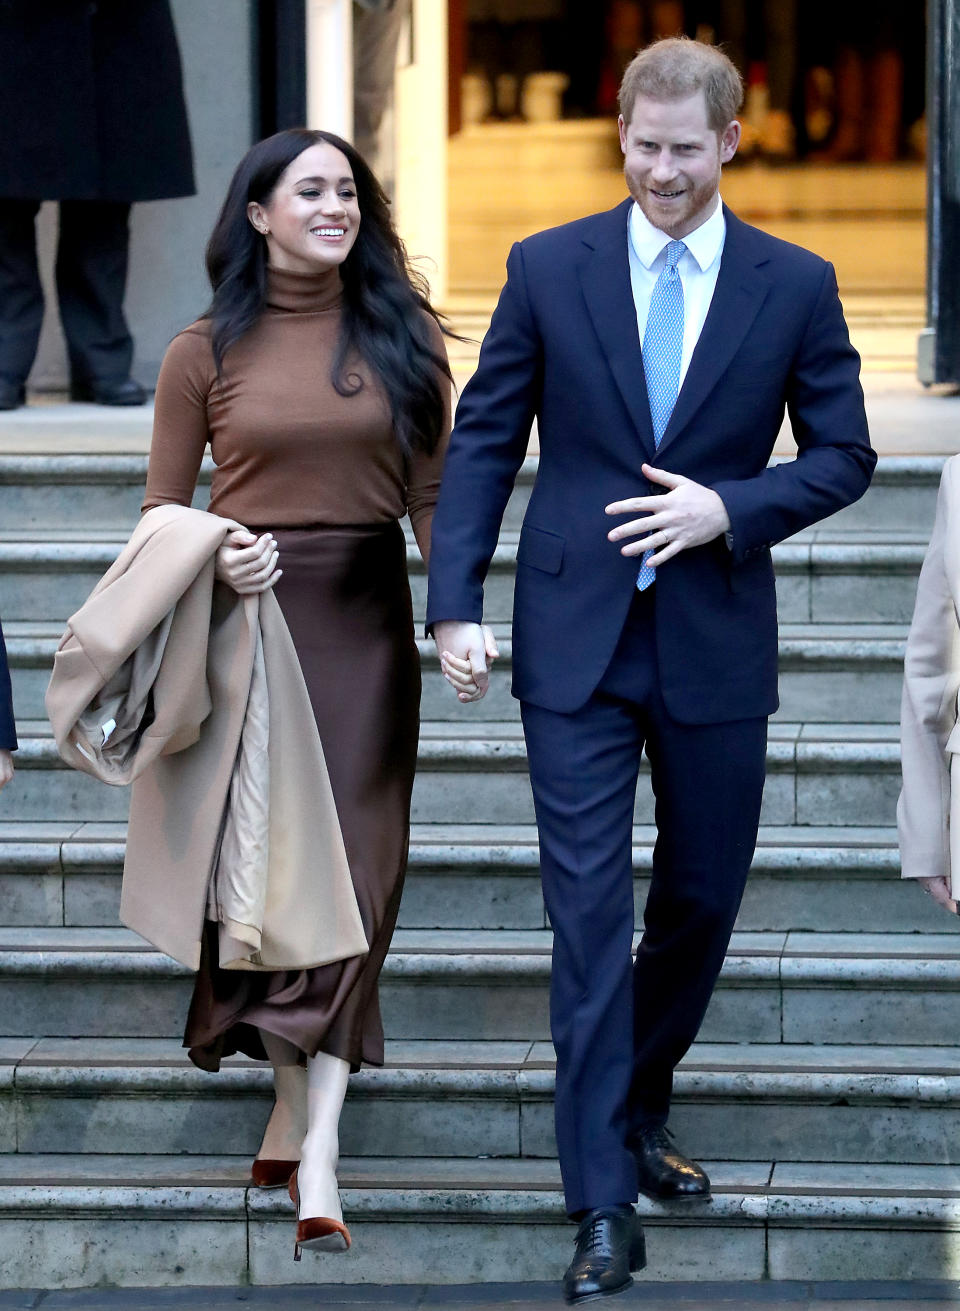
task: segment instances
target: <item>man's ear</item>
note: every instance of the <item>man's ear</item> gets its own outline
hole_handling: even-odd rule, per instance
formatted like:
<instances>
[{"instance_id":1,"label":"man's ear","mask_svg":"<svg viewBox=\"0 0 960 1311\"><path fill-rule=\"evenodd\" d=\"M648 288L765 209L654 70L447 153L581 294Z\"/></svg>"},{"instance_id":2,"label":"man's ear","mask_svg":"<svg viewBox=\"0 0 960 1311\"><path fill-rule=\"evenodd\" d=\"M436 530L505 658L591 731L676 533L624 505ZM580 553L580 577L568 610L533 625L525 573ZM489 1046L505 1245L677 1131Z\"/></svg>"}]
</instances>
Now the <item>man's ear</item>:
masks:
<instances>
[{"instance_id":1,"label":"man's ear","mask_svg":"<svg viewBox=\"0 0 960 1311\"><path fill-rule=\"evenodd\" d=\"M626 154L627 144L626 140L627 126L621 113L618 118L618 127L620 143L622 153Z\"/></svg>"},{"instance_id":2,"label":"man's ear","mask_svg":"<svg viewBox=\"0 0 960 1311\"><path fill-rule=\"evenodd\" d=\"M720 136L720 164L727 164L734 156L740 143L742 130L740 122L736 120L732 120L723 131Z\"/></svg>"}]
</instances>

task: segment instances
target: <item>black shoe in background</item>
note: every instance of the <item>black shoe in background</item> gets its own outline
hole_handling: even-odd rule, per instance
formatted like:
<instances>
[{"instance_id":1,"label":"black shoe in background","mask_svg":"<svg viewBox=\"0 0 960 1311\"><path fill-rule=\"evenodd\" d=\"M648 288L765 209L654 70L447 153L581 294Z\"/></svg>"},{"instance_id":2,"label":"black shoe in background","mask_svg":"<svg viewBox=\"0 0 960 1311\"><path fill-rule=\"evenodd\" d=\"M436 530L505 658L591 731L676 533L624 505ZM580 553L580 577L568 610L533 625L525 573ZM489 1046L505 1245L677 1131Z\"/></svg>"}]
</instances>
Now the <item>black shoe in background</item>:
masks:
<instances>
[{"instance_id":1,"label":"black shoe in background","mask_svg":"<svg viewBox=\"0 0 960 1311\"><path fill-rule=\"evenodd\" d=\"M710 1181L704 1170L695 1162L683 1155L676 1146L669 1130L664 1127L654 1127L639 1132L630 1139L629 1147L636 1160L639 1192L655 1200L707 1200L710 1196Z\"/></svg>"},{"instance_id":2,"label":"black shoe in background","mask_svg":"<svg viewBox=\"0 0 960 1311\"><path fill-rule=\"evenodd\" d=\"M129 377L121 379L76 380L71 383L70 400L112 406L137 406L145 404L147 398L144 389L133 379Z\"/></svg>"},{"instance_id":3,"label":"black shoe in background","mask_svg":"<svg viewBox=\"0 0 960 1311\"><path fill-rule=\"evenodd\" d=\"M21 407L25 402L25 388L23 383L15 382L7 378L0 377L0 411L9 411Z\"/></svg>"},{"instance_id":4,"label":"black shoe in background","mask_svg":"<svg viewBox=\"0 0 960 1311\"><path fill-rule=\"evenodd\" d=\"M617 1294L632 1286L631 1272L642 1270L646 1263L644 1231L631 1205L595 1208L584 1216L577 1231L575 1255L563 1278L563 1293L568 1305Z\"/></svg>"}]
</instances>

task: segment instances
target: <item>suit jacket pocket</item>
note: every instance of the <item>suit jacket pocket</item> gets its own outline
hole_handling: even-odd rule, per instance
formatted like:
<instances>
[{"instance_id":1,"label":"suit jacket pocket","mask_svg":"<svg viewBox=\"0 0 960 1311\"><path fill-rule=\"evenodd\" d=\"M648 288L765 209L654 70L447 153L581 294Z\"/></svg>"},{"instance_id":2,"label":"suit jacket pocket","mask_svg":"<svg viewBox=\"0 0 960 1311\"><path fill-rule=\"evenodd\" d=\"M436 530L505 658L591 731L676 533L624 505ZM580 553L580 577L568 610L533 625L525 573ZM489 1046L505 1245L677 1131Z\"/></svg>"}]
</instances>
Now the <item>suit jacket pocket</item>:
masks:
<instances>
[{"instance_id":1,"label":"suit jacket pocket","mask_svg":"<svg viewBox=\"0 0 960 1311\"><path fill-rule=\"evenodd\" d=\"M519 539L517 554L518 564L526 565L550 574L559 574L562 565L565 543L565 538L555 533L524 523Z\"/></svg>"},{"instance_id":2,"label":"suit jacket pocket","mask_svg":"<svg viewBox=\"0 0 960 1311\"><path fill-rule=\"evenodd\" d=\"M731 566L729 580L731 590L735 592L747 591L766 586L773 586L775 582L772 560L769 549L765 549L760 553L749 557L738 564Z\"/></svg>"}]
</instances>

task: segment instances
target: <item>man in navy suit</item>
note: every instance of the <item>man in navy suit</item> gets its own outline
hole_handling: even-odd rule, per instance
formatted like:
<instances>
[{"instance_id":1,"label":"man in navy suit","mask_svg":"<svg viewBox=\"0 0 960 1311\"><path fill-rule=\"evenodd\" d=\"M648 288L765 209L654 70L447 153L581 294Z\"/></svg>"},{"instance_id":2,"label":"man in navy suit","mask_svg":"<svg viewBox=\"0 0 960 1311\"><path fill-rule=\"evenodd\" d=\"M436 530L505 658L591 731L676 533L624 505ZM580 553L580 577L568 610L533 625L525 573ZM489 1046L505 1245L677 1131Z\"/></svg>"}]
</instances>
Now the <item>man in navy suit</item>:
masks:
<instances>
[{"instance_id":1,"label":"man in navy suit","mask_svg":"<svg viewBox=\"0 0 960 1311\"><path fill-rule=\"evenodd\" d=\"M427 623L440 650L445 675L465 702L482 697L496 644L481 626L484 577L535 416L539 431L539 471L519 539L513 632L513 691L520 700L540 838L542 883L554 936L550 1023L557 1055L556 1130L568 1212L581 1224L563 1289L569 1301L621 1291L644 1261L643 1236L632 1206L637 1194L676 1200L709 1196L707 1174L679 1151L666 1129L674 1069L697 1034L725 955L756 842L765 770L767 717L777 708L777 621L771 546L857 499L867 489L876 459L869 442L856 352L851 347L832 267L818 256L745 225L720 203L719 176L740 142L741 80L730 60L713 46L672 38L647 48L629 65L620 91L620 137L630 198L615 209L531 237L512 247L505 284L474 375L460 402L433 527ZM658 828L643 932L634 965L631 830L641 752L650 762ZM798 458L767 467L786 409Z\"/></svg>"},{"instance_id":2,"label":"man in navy suit","mask_svg":"<svg viewBox=\"0 0 960 1311\"><path fill-rule=\"evenodd\" d=\"M14 772L12 753L17 747L10 678L6 651L2 628L0 628L0 791L12 779Z\"/></svg>"}]
</instances>

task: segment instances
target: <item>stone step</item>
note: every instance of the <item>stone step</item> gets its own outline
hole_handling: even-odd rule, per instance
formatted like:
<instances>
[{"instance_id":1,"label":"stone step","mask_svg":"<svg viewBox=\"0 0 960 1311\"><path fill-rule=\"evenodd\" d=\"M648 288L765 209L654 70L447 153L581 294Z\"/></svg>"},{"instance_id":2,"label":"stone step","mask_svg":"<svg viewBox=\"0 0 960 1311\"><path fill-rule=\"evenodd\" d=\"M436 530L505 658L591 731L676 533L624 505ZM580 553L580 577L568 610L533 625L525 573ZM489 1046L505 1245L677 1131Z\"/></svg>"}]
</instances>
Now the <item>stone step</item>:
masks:
<instances>
[{"instance_id":1,"label":"stone step","mask_svg":"<svg viewBox=\"0 0 960 1311\"><path fill-rule=\"evenodd\" d=\"M703 1042L941 1046L960 1001L960 934L844 934L840 933L736 933L700 1035ZM0 929L0 1037L174 1037L181 1034L191 986L191 973L123 929ZM385 1028L394 1040L532 1041L548 1039L548 990L551 938L549 931L403 931L397 933L379 983Z\"/></svg>"},{"instance_id":2,"label":"stone step","mask_svg":"<svg viewBox=\"0 0 960 1311\"><path fill-rule=\"evenodd\" d=\"M0 520L6 533L50 529L83 531L112 529L128 535L139 516L146 482L147 456L140 454L0 454ZM518 531L537 471L537 458L529 457L522 466L504 516L504 528ZM208 455L203 461L193 502L197 508L206 508L214 463Z\"/></svg>"},{"instance_id":3,"label":"stone step","mask_svg":"<svg viewBox=\"0 0 960 1311\"><path fill-rule=\"evenodd\" d=\"M761 823L777 825L893 825L900 782L898 726L893 724L793 724L779 721L771 724L767 756L767 774ZM525 749L519 723L423 723L411 815L416 823L487 823L493 816L500 824L529 824L535 822ZM4 819L26 821L121 821L130 803L127 789L108 786L63 764L58 755L47 723L30 720L20 726L16 777L3 793ZM636 823L653 823L653 799L649 786L643 781L637 793Z\"/></svg>"},{"instance_id":4,"label":"stone step","mask_svg":"<svg viewBox=\"0 0 960 1311\"><path fill-rule=\"evenodd\" d=\"M93 527L130 531L138 516L146 477L146 454L23 454L0 454L0 520L6 532L52 528L84 530ZM932 522L943 457L939 456L881 457L870 488L862 499L831 518L830 525L850 529L881 526L928 533ZM533 455L524 462L504 518L505 529L518 531L536 475L538 460ZM203 462L195 504L205 506L213 464L209 457Z\"/></svg>"},{"instance_id":5,"label":"stone step","mask_svg":"<svg viewBox=\"0 0 960 1311\"><path fill-rule=\"evenodd\" d=\"M895 722L899 720L903 659L906 635L903 625L783 624L780 633L780 719L813 722ZM424 677L421 713L426 720L464 721L518 719L520 708L509 692L512 673L512 645L509 626L500 626L497 635L501 655L494 667L489 691L482 706L462 705L441 677L435 645L431 639L419 639ZM20 622L5 624L4 631L13 680L14 701L18 715L25 720L45 717L44 696L63 625Z\"/></svg>"},{"instance_id":6,"label":"stone step","mask_svg":"<svg viewBox=\"0 0 960 1311\"><path fill-rule=\"evenodd\" d=\"M571 1255L573 1229L565 1217L555 1162L447 1159L341 1159L339 1172L345 1215L355 1241L348 1255L305 1254L301 1263L292 1262L293 1208L282 1192L248 1188L246 1163L219 1157L37 1155L0 1157L0 1257L7 1289L144 1285L413 1284L422 1285L426 1270L432 1283L558 1280ZM686 1280L837 1280L862 1278L865 1269L876 1279L932 1279L955 1274L960 1259L960 1170L950 1165L869 1166L798 1164L756 1159L751 1162L708 1162L715 1192L711 1202L660 1205L641 1198L638 1208L646 1229L649 1265L637 1280L654 1284L682 1273Z\"/></svg>"},{"instance_id":7,"label":"stone step","mask_svg":"<svg viewBox=\"0 0 960 1311\"><path fill-rule=\"evenodd\" d=\"M954 1047L885 1047L702 1043L690 1052L677 1071L670 1122L685 1150L697 1158L751 1161L761 1151L779 1161L960 1165L960 1059ZM0 1153L136 1154L146 1142L153 1154L219 1154L249 1159L256 1153L273 1100L271 1069L243 1058L232 1057L216 1076L193 1067L176 1041L140 1039L0 1039ZM553 1050L550 1042L388 1042L384 1069L367 1068L352 1077L340 1129L341 1152L352 1157L477 1157L555 1159Z\"/></svg>"},{"instance_id":8,"label":"stone step","mask_svg":"<svg viewBox=\"0 0 960 1311\"><path fill-rule=\"evenodd\" d=\"M912 616L917 579L928 536L915 530L862 529L846 532L821 527L793 538L774 549L780 620L789 624L908 624ZM75 530L8 531L0 545L0 613L5 621L62 622L80 606L121 549L127 533L99 528L95 532ZM494 554L485 587L485 621L504 625L511 620L517 532L505 531ZM424 614L427 578L416 546L408 541L408 560L415 615Z\"/></svg>"},{"instance_id":9,"label":"stone step","mask_svg":"<svg viewBox=\"0 0 960 1311\"><path fill-rule=\"evenodd\" d=\"M889 828L811 828L762 826L738 925L742 931L943 932L944 912L909 881L901 881L895 831ZM404 929L534 929L547 927L539 880L537 836L535 826L415 824L399 922ZM117 923L125 831L124 824L19 823L7 820L0 824L0 917L7 927L114 927ZM640 825L633 834L638 924L648 887L655 829Z\"/></svg>"}]
</instances>

